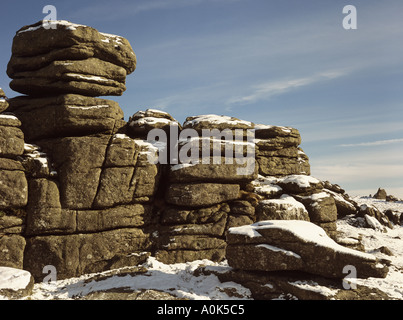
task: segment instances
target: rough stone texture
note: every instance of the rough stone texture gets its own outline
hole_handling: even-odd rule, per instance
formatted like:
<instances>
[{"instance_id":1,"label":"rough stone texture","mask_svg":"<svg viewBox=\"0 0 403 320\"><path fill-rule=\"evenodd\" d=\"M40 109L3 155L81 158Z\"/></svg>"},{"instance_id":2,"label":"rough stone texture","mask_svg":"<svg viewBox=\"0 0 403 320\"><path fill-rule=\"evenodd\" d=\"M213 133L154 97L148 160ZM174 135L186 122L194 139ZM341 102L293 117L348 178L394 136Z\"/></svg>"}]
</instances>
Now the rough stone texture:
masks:
<instances>
[{"instance_id":1,"label":"rough stone texture","mask_svg":"<svg viewBox=\"0 0 403 320\"><path fill-rule=\"evenodd\" d=\"M152 109L148 109L145 111L140 111L136 112L133 116L129 118L128 125L128 133L133 136L146 139L149 132L154 129L160 129L164 131L168 136L170 133L170 127L176 127L179 131L182 128L179 122L176 120L169 114L163 111Z\"/></svg>"},{"instance_id":2,"label":"rough stone texture","mask_svg":"<svg viewBox=\"0 0 403 320\"><path fill-rule=\"evenodd\" d=\"M0 157L14 157L23 154L24 150L24 135L20 128L18 128L18 123L19 121L15 117L11 116L4 115L0 115Z\"/></svg>"},{"instance_id":3,"label":"rough stone texture","mask_svg":"<svg viewBox=\"0 0 403 320\"><path fill-rule=\"evenodd\" d=\"M62 209L60 202L59 190L57 184L53 181L41 178L43 179L33 179L29 181L29 199L27 207L27 220L26 235L30 236L34 235L72 233L76 228L76 214L74 210Z\"/></svg>"},{"instance_id":4,"label":"rough stone texture","mask_svg":"<svg viewBox=\"0 0 403 320\"><path fill-rule=\"evenodd\" d=\"M280 199L266 200L260 201L256 209L256 213L257 221L268 220L301 220L310 221L308 212L302 204L290 196L284 194Z\"/></svg>"},{"instance_id":5,"label":"rough stone texture","mask_svg":"<svg viewBox=\"0 0 403 320\"><path fill-rule=\"evenodd\" d=\"M0 296L4 296L10 299L18 299L22 298L31 294L34 286L34 279L31 274L27 271L14 268L10 267L0 267Z\"/></svg>"},{"instance_id":6,"label":"rough stone texture","mask_svg":"<svg viewBox=\"0 0 403 320\"><path fill-rule=\"evenodd\" d=\"M110 269L114 267L120 267L129 263L137 264L144 260L144 256L137 254L141 251L149 251L151 245L149 240L149 236L140 229L134 228L126 228L96 233L84 234L40 236L34 237L27 239L27 243L24 260L24 268L32 273L36 281L42 281L44 276L42 270L45 265L54 265L57 271L57 279L61 279L78 276L87 273L97 272Z\"/></svg>"},{"instance_id":7,"label":"rough stone texture","mask_svg":"<svg viewBox=\"0 0 403 320\"><path fill-rule=\"evenodd\" d=\"M225 249L209 249L205 250L178 250L172 251L158 250L155 255L158 260L166 264L170 264L182 262L191 261L202 259L207 259L213 261L222 261L225 257Z\"/></svg>"},{"instance_id":8,"label":"rough stone texture","mask_svg":"<svg viewBox=\"0 0 403 320\"><path fill-rule=\"evenodd\" d=\"M297 197L298 200L304 204L309 214L310 221L315 222L321 223L328 222L333 222L337 220L337 209L334 198L328 194L324 192L314 193L312 195L308 196Z\"/></svg>"},{"instance_id":9,"label":"rough stone texture","mask_svg":"<svg viewBox=\"0 0 403 320\"><path fill-rule=\"evenodd\" d=\"M134 204L129 205L124 205L106 209L77 211L77 232L97 232L126 227L141 227L150 222L152 214L152 208L150 205Z\"/></svg>"},{"instance_id":10,"label":"rough stone texture","mask_svg":"<svg viewBox=\"0 0 403 320\"><path fill-rule=\"evenodd\" d=\"M18 234L8 234L0 233L0 265L2 266L15 268L22 269L23 267L24 254L24 250L26 245L26 241L24 237Z\"/></svg>"},{"instance_id":11,"label":"rough stone texture","mask_svg":"<svg viewBox=\"0 0 403 320\"><path fill-rule=\"evenodd\" d=\"M115 122L123 118L123 112L117 102L104 99L87 97L80 95L68 94L44 98L17 97L10 100L10 110L21 120L26 142L47 138L83 135L88 135L99 132L112 133L115 127Z\"/></svg>"},{"instance_id":12,"label":"rough stone texture","mask_svg":"<svg viewBox=\"0 0 403 320\"><path fill-rule=\"evenodd\" d=\"M237 199L239 196L240 187L236 184L201 183L195 184L173 184L168 187L165 198L168 203L180 206L197 207L206 206Z\"/></svg>"},{"instance_id":13,"label":"rough stone texture","mask_svg":"<svg viewBox=\"0 0 403 320\"><path fill-rule=\"evenodd\" d=\"M231 163L227 163L225 158L219 158L219 164L213 164L213 158L211 158L209 162L206 164L201 163L188 165L170 165L169 178L172 183L185 182L198 182L202 181L205 182L240 183L256 179L258 170L257 166L250 167L250 171L247 167L247 163L241 163L241 160L235 159L231 159Z\"/></svg>"},{"instance_id":14,"label":"rough stone texture","mask_svg":"<svg viewBox=\"0 0 403 320\"><path fill-rule=\"evenodd\" d=\"M236 269L255 271L265 271L296 270L333 278L344 278L343 268L347 265L355 265L358 278L377 277L385 277L388 272L388 268L380 263L374 256L340 246L326 235L323 229L309 222L304 221L268 220L263 222L258 222L252 225L229 229L227 236L227 242L226 257L230 266Z\"/></svg>"},{"instance_id":15,"label":"rough stone texture","mask_svg":"<svg viewBox=\"0 0 403 320\"><path fill-rule=\"evenodd\" d=\"M26 178L24 172L16 170L14 171L4 170L0 170L0 209L9 208L19 208L23 207L27 204L28 198L28 187Z\"/></svg>"},{"instance_id":16,"label":"rough stone texture","mask_svg":"<svg viewBox=\"0 0 403 320\"><path fill-rule=\"evenodd\" d=\"M128 75L135 70L136 64L136 57L128 41L124 38L119 36L102 33L91 27L75 24L65 21L54 21L53 24L56 24L56 29L45 29L42 25L42 20L34 24L23 27L16 34L13 40L12 51L12 58L8 64L7 73L12 79L16 72L23 71L27 69L36 70L48 64L52 61L69 59L76 60L81 60L94 57L114 64L126 69Z\"/></svg>"}]
</instances>

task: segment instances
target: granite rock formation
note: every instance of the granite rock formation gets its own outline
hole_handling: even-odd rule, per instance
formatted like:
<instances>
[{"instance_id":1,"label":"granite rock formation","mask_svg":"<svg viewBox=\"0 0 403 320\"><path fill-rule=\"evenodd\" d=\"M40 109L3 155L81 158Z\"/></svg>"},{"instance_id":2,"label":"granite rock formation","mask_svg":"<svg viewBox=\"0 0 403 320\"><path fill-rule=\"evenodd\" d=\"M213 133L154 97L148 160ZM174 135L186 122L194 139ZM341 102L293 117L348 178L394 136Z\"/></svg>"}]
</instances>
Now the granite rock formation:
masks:
<instances>
[{"instance_id":1,"label":"granite rock formation","mask_svg":"<svg viewBox=\"0 0 403 320\"><path fill-rule=\"evenodd\" d=\"M7 69L11 89L26 95L7 99L0 90L0 265L30 271L37 282L44 279L43 267L49 265L56 267L58 279L143 263L150 255L167 264L202 259L221 261L226 258L236 270L244 272L289 270L307 272L322 276L341 277L340 263L357 263L365 276L385 276L388 268L376 268L376 261L369 256L348 250L341 254L315 245L279 228L263 228L264 237L251 238L237 235L237 227L246 229L253 235L257 226L267 226L269 220L272 224L291 223L308 226L329 242L337 239L336 219L358 213L383 221L383 226L388 227L387 216L358 207L339 186L310 177L309 159L300 147L301 141L300 133L295 128L258 124L223 115L200 115L188 117L182 125L167 112L151 109L136 112L126 123L120 104L98 96L121 95L125 89L125 78L136 68L136 57L128 41L122 37L101 33L92 28L63 21L55 21L57 29L44 29L40 23L21 28L14 37L11 59ZM330 257L318 272L314 266L324 253Z\"/></svg>"}]
</instances>

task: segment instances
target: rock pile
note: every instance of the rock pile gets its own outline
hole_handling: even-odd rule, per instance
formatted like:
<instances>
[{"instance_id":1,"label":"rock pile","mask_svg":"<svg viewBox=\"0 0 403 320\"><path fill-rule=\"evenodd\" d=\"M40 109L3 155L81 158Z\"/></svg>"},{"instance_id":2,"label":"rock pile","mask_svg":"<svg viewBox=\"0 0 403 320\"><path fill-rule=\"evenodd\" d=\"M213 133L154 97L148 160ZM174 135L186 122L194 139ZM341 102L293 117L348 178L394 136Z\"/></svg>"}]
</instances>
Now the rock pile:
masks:
<instances>
[{"instance_id":1,"label":"rock pile","mask_svg":"<svg viewBox=\"0 0 403 320\"><path fill-rule=\"evenodd\" d=\"M152 221L152 207L150 203L155 192L159 175L158 166L147 162L147 155L153 147L142 140L134 140L127 136L122 110L116 102L94 97L101 95L119 95L123 93L126 75L134 71L136 62L135 55L128 41L121 37L100 33L92 28L58 20L56 29L44 29L40 23L22 28L14 38L12 55L8 67L8 73L13 79L9 86L15 90L29 95L10 99L10 110L21 120L26 142L32 150L26 155L43 165L35 166L31 160L24 161L30 169L27 174L29 198L26 208L26 230L27 244L25 249L24 268L32 272L36 280L43 278L42 270L45 265L55 265L59 279L113 267L142 262L151 252L150 235L144 230ZM33 44L27 50L26 42Z\"/></svg>"},{"instance_id":2,"label":"rock pile","mask_svg":"<svg viewBox=\"0 0 403 320\"><path fill-rule=\"evenodd\" d=\"M230 266L234 268L232 276L251 290L256 299L268 298L279 293L292 292L296 297L304 298L309 290L309 282L317 286L321 283L329 282L326 278L339 280L330 284L336 289L328 289L329 296L335 296L342 281L351 270L346 268L353 267L357 278L379 277L384 278L387 274L389 261L376 259L373 255L350 249L340 245L327 236L323 229L310 222L293 220L267 220L250 225L228 229L226 257ZM310 299L324 299L329 298L320 294L314 295L310 294ZM302 287L298 290L294 286L298 287L298 282Z\"/></svg>"},{"instance_id":3,"label":"rock pile","mask_svg":"<svg viewBox=\"0 0 403 320\"><path fill-rule=\"evenodd\" d=\"M54 21L57 29L46 29L39 23L21 28L14 37L12 55L6 72L13 79L9 87L25 95L8 100L0 89L0 266L28 269L37 281L42 281L44 267L50 265L57 269L57 280L144 262L151 254L164 263L173 263L204 259L219 261L227 258L231 266L242 273L293 271L313 273L322 277L341 277L341 264L354 264L362 276L385 276L387 269L379 266L372 256L341 247L328 237L336 238L336 219L361 212L362 217L380 220L385 225L389 220L378 212L357 206L339 186L310 177L309 159L300 147L301 139L298 130L288 127L261 125L227 116L203 115L188 117L182 125L166 112L152 109L137 112L126 122L119 104L97 96L122 94L125 89L125 78L136 68L136 57L128 41L122 37L101 33L92 28L63 21ZM306 234L310 230L315 239Z\"/></svg>"},{"instance_id":4,"label":"rock pile","mask_svg":"<svg viewBox=\"0 0 403 320\"><path fill-rule=\"evenodd\" d=\"M7 68L7 75L13 79L10 84L11 89L24 94L35 96L42 96L71 93L89 96L114 95L121 95L125 90L125 83L126 75L134 71L136 66L136 57L128 41L122 37L99 32L93 28L64 21L53 21L55 29L45 29L41 21L35 24L21 28L13 39L12 55Z\"/></svg>"}]
</instances>

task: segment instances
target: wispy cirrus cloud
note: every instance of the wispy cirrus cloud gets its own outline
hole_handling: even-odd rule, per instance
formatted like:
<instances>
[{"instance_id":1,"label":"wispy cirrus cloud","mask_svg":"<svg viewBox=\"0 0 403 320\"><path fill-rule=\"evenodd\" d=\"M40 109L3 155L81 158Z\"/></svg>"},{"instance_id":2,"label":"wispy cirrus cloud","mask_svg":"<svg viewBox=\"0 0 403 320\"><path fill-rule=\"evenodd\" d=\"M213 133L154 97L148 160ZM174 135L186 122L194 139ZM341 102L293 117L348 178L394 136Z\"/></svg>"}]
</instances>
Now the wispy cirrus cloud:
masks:
<instances>
[{"instance_id":1,"label":"wispy cirrus cloud","mask_svg":"<svg viewBox=\"0 0 403 320\"><path fill-rule=\"evenodd\" d=\"M338 146L343 147L350 147L371 146L375 146L388 145L398 143L403 143L403 138L399 138L401 139L396 139L380 140L376 141L359 143L351 144L341 144Z\"/></svg>"},{"instance_id":2,"label":"wispy cirrus cloud","mask_svg":"<svg viewBox=\"0 0 403 320\"><path fill-rule=\"evenodd\" d=\"M260 84L255 86L250 89L251 93L241 96L233 97L226 102L229 104L243 104L254 103L261 100L265 100L269 99L273 96L283 94L292 90L317 83L321 81L335 79L347 75L349 72L346 70L333 70L325 72L314 74L310 76L291 79L273 81Z\"/></svg>"}]
</instances>

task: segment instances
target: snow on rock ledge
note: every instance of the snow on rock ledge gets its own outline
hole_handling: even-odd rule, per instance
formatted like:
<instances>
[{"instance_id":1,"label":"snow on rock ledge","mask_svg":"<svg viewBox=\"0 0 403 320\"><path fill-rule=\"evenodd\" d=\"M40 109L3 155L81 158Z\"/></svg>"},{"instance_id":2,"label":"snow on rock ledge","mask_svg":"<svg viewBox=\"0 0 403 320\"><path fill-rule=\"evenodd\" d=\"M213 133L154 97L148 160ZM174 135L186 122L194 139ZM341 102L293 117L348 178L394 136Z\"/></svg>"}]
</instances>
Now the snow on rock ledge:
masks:
<instances>
[{"instance_id":1,"label":"snow on rock ledge","mask_svg":"<svg viewBox=\"0 0 403 320\"><path fill-rule=\"evenodd\" d=\"M20 298L31 294L34 284L34 280L30 272L23 270L7 267L0 267L0 299L4 298Z\"/></svg>"},{"instance_id":2,"label":"snow on rock ledge","mask_svg":"<svg viewBox=\"0 0 403 320\"><path fill-rule=\"evenodd\" d=\"M357 269L357 278L378 277L384 278L388 272L388 268L380 262L372 255L341 246L331 239L322 228L310 222L301 220L266 220L250 225L232 228L228 230L226 255L229 265L235 269L254 271L267 271L290 270L307 272L327 277L338 278L344 278L343 268L347 265L352 265ZM275 251L269 250L261 244L266 244L280 249Z\"/></svg>"}]
</instances>

